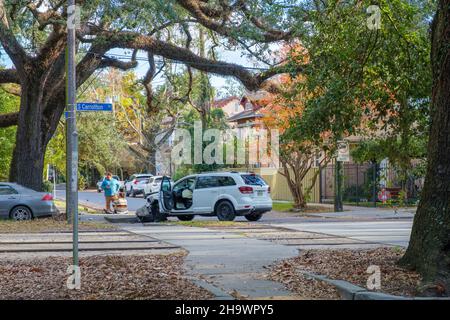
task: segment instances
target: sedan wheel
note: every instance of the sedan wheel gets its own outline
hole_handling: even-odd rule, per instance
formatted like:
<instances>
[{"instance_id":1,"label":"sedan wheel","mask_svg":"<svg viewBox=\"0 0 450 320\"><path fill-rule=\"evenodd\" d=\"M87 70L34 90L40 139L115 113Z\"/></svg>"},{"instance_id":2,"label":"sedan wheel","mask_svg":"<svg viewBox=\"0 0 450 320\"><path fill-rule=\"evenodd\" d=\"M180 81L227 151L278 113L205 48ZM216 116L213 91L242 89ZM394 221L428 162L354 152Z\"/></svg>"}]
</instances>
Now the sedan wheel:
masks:
<instances>
[{"instance_id":1,"label":"sedan wheel","mask_svg":"<svg viewBox=\"0 0 450 320\"><path fill-rule=\"evenodd\" d=\"M10 215L13 220L18 221L22 221L31 220L32 218L32 214L30 210L26 207L22 206L18 206L13 209Z\"/></svg>"},{"instance_id":2,"label":"sedan wheel","mask_svg":"<svg viewBox=\"0 0 450 320\"><path fill-rule=\"evenodd\" d=\"M216 208L216 214L217 216L220 221L233 221L235 218L235 214L234 209L231 203L225 201L220 203L219 203Z\"/></svg>"}]
</instances>

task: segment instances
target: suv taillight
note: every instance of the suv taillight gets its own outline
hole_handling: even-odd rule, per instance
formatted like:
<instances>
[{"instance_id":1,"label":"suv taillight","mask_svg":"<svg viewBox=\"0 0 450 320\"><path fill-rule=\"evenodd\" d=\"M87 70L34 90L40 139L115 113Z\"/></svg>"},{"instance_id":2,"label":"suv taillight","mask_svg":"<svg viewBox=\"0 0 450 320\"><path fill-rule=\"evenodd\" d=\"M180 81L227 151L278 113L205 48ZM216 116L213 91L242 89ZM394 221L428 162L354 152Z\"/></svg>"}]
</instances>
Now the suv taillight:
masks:
<instances>
[{"instance_id":1,"label":"suv taillight","mask_svg":"<svg viewBox=\"0 0 450 320\"><path fill-rule=\"evenodd\" d=\"M252 194L253 192L253 188L248 186L241 186L240 188L239 186L239 191L244 194Z\"/></svg>"},{"instance_id":2,"label":"suv taillight","mask_svg":"<svg viewBox=\"0 0 450 320\"><path fill-rule=\"evenodd\" d=\"M135 179L133 183L136 184L139 182L136 180Z\"/></svg>"},{"instance_id":3,"label":"suv taillight","mask_svg":"<svg viewBox=\"0 0 450 320\"><path fill-rule=\"evenodd\" d=\"M53 200L53 196L51 194L47 194L40 200L45 201L51 201Z\"/></svg>"},{"instance_id":4,"label":"suv taillight","mask_svg":"<svg viewBox=\"0 0 450 320\"><path fill-rule=\"evenodd\" d=\"M269 185L267 192L270 194L271 193L271 189Z\"/></svg>"}]
</instances>

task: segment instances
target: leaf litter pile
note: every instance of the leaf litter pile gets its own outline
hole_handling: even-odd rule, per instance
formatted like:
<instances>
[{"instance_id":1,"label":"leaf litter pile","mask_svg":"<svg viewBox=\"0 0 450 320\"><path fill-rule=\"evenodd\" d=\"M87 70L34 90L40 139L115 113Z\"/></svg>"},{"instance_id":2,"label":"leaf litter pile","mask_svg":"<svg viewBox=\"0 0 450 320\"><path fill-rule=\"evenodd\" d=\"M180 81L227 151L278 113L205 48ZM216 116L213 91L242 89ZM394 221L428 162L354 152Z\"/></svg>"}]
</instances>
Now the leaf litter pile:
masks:
<instances>
[{"instance_id":1,"label":"leaf litter pile","mask_svg":"<svg viewBox=\"0 0 450 320\"><path fill-rule=\"evenodd\" d=\"M31 260L0 260L0 299L87 299L91 300L104 299L208 299L213 296L207 291L195 285L183 277L183 265L184 254L177 253L168 255L114 256L93 256L80 259L81 279L81 290L69 290L66 285L68 276L66 272L68 267L71 263L71 259L59 257Z\"/></svg>"},{"instance_id":2,"label":"leaf litter pile","mask_svg":"<svg viewBox=\"0 0 450 320\"><path fill-rule=\"evenodd\" d=\"M415 296L421 279L417 273L399 267L397 263L404 253L404 249L386 247L367 250L352 250L348 249L336 250L303 250L298 257L282 261L280 264L270 267L270 279L284 284L287 288L303 297L311 299L340 299L337 291L333 286L325 282L313 279L301 274L301 270L310 272L315 274L324 275L331 279L344 280L359 286L366 288L368 279L371 274L367 273L368 267L372 265L379 266L381 273L381 289L377 291L395 295Z\"/></svg>"}]
</instances>

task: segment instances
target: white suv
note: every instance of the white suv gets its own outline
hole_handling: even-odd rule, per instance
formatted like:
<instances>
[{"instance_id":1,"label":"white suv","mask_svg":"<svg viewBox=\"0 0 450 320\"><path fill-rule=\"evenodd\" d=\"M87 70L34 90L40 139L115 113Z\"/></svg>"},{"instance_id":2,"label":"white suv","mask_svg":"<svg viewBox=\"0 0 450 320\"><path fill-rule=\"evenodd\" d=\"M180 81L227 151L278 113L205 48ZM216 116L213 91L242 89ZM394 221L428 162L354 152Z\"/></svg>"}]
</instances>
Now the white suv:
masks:
<instances>
[{"instance_id":1,"label":"white suv","mask_svg":"<svg viewBox=\"0 0 450 320\"><path fill-rule=\"evenodd\" d=\"M139 210L136 214L141 221L163 220L166 216L176 216L180 221L191 221L195 215L203 215L207 216L216 215L220 221L233 221L237 215L244 215L248 221L258 221L264 213L272 210L272 200L270 196L270 188L260 176L253 173L233 172L217 172L189 175L172 184L170 178L162 177L160 192L151 194L147 198L147 210Z\"/></svg>"},{"instance_id":2,"label":"white suv","mask_svg":"<svg viewBox=\"0 0 450 320\"><path fill-rule=\"evenodd\" d=\"M147 183L145 184L143 190L145 199L147 196L153 193L157 193L160 191L160 187L163 176L154 176L149 178ZM173 184L173 182L171 179L171 183Z\"/></svg>"},{"instance_id":3,"label":"white suv","mask_svg":"<svg viewBox=\"0 0 450 320\"><path fill-rule=\"evenodd\" d=\"M136 195L145 193L144 192L144 186L148 181L148 179L154 175L151 174L133 174L129 179L125 181L125 186L126 196L129 196L136 197Z\"/></svg>"}]
</instances>

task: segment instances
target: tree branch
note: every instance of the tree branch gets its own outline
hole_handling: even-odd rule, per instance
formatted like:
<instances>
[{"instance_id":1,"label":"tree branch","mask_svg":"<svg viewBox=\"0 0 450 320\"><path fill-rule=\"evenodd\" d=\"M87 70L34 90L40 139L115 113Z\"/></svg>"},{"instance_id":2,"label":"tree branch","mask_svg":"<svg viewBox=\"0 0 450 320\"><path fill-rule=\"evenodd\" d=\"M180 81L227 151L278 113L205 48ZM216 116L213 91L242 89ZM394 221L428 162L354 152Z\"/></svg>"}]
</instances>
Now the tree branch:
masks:
<instances>
[{"instance_id":1,"label":"tree branch","mask_svg":"<svg viewBox=\"0 0 450 320\"><path fill-rule=\"evenodd\" d=\"M2 90L3 90L9 94L14 95L20 97L21 97L21 90L20 86L14 85L13 85L4 84L0 86Z\"/></svg>"},{"instance_id":2,"label":"tree branch","mask_svg":"<svg viewBox=\"0 0 450 320\"><path fill-rule=\"evenodd\" d=\"M5 7L4 0L0 0L0 41L3 47L12 61L16 67L20 72L26 72L23 68L26 63L28 62L29 58L26 53L17 40L13 34L9 27L9 23Z\"/></svg>"},{"instance_id":3,"label":"tree branch","mask_svg":"<svg viewBox=\"0 0 450 320\"><path fill-rule=\"evenodd\" d=\"M0 71L0 83L13 83L20 84L20 80L16 69L3 69L1 70Z\"/></svg>"},{"instance_id":4,"label":"tree branch","mask_svg":"<svg viewBox=\"0 0 450 320\"><path fill-rule=\"evenodd\" d=\"M104 56L101 60L101 61L98 68L105 68L110 67L118 69L125 71L134 68L138 65L136 59L130 61L126 61L126 62L116 59Z\"/></svg>"},{"instance_id":5,"label":"tree branch","mask_svg":"<svg viewBox=\"0 0 450 320\"><path fill-rule=\"evenodd\" d=\"M17 125L18 123L19 113L17 112L13 113L1 114L0 117L0 128L11 127L9 126Z\"/></svg>"},{"instance_id":6,"label":"tree branch","mask_svg":"<svg viewBox=\"0 0 450 320\"><path fill-rule=\"evenodd\" d=\"M41 11L37 10L42 6L43 1L36 4L31 2L27 4L27 8L33 15L39 25L39 30L44 30L46 26L52 24L54 28L58 28L62 26L64 22L61 15L54 9L50 9L46 11ZM59 2L63 4L63 1ZM60 6L56 6L56 10L57 8Z\"/></svg>"},{"instance_id":7,"label":"tree branch","mask_svg":"<svg viewBox=\"0 0 450 320\"><path fill-rule=\"evenodd\" d=\"M232 30L224 25L224 21L217 21L212 19L217 16L217 10L213 11L213 7L207 5L201 1L197 0L176 0L178 4L188 11L204 26L224 36L234 38ZM272 42L286 40L293 36L291 32L286 32L270 29L266 26L258 19L251 17L250 21L259 29L265 31L265 33L253 39L264 42ZM220 17L226 17L230 15L232 8L223 4L220 9L224 12ZM236 7L242 9L238 4ZM246 16L249 16L248 12Z\"/></svg>"},{"instance_id":8,"label":"tree branch","mask_svg":"<svg viewBox=\"0 0 450 320\"><path fill-rule=\"evenodd\" d=\"M132 32L121 32L101 31L97 36L101 37L103 41L107 43L108 49L116 48L129 49L137 49L142 50L173 60L182 62L186 65L201 71L227 76L231 76L236 78L241 81L246 88L250 90L257 90L265 80L278 73L285 70L286 67L276 67L258 75L255 75L239 65L231 63L216 61L197 55L188 49L177 46L151 37Z\"/></svg>"}]
</instances>

